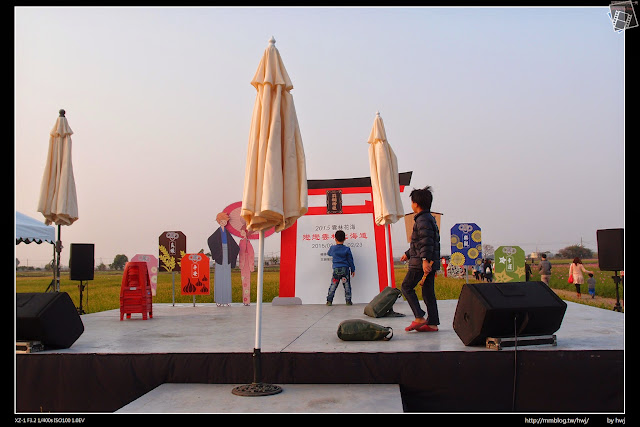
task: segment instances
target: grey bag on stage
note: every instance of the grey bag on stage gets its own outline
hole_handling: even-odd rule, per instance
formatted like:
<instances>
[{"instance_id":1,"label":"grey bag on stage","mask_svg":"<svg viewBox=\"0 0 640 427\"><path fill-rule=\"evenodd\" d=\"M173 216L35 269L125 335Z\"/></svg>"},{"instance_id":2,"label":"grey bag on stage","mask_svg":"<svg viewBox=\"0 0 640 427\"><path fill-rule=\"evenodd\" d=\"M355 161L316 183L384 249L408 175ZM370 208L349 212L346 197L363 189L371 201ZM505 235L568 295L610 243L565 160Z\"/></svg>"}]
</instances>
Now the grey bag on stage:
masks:
<instances>
[{"instance_id":1,"label":"grey bag on stage","mask_svg":"<svg viewBox=\"0 0 640 427\"><path fill-rule=\"evenodd\" d=\"M394 312L392 308L397 299L401 297L401 293L400 289L392 287L387 287L375 297L372 300L364 309L364 314L374 318L385 317L403 317L405 314Z\"/></svg>"},{"instance_id":2,"label":"grey bag on stage","mask_svg":"<svg viewBox=\"0 0 640 427\"><path fill-rule=\"evenodd\" d=\"M336 333L340 339L346 341L373 341L382 340L387 341L391 339L393 335L393 331L392 328L379 325L365 320L356 319L352 319L341 322Z\"/></svg>"}]
</instances>

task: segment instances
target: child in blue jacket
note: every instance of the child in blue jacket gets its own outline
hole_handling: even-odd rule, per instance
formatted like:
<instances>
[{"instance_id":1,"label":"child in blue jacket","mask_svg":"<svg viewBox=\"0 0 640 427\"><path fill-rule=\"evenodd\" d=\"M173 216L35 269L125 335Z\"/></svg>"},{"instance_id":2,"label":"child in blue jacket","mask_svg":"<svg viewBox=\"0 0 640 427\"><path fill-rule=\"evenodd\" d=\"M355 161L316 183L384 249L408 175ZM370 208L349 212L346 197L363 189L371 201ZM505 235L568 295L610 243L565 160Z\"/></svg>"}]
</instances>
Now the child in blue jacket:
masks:
<instances>
[{"instance_id":1,"label":"child in blue jacket","mask_svg":"<svg viewBox=\"0 0 640 427\"><path fill-rule=\"evenodd\" d=\"M352 298L349 273L351 277L355 276L355 265L350 247L344 245L345 237L344 231L338 229L334 236L336 243L329 248L327 254L332 257L332 265L333 271L332 278L327 297L327 305L331 306L338 284L342 283L344 287L346 303L348 305L352 305L351 296Z\"/></svg>"}]
</instances>

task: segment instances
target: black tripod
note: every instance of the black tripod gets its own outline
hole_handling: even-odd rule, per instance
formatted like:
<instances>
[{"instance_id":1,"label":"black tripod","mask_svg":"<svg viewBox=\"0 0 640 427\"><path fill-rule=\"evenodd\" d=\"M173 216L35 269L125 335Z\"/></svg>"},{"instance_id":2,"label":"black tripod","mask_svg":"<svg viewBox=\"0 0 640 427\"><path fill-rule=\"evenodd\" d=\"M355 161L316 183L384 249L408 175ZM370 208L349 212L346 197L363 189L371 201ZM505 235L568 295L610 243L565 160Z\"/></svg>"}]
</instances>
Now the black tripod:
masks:
<instances>
[{"instance_id":1,"label":"black tripod","mask_svg":"<svg viewBox=\"0 0 640 427\"><path fill-rule=\"evenodd\" d=\"M613 276L612 277L616 286L616 303L613 309L615 311L622 312L622 308L620 304L619 287L619 283L620 285L622 281L622 277L618 276L618 271L615 271L615 275Z\"/></svg>"}]
</instances>

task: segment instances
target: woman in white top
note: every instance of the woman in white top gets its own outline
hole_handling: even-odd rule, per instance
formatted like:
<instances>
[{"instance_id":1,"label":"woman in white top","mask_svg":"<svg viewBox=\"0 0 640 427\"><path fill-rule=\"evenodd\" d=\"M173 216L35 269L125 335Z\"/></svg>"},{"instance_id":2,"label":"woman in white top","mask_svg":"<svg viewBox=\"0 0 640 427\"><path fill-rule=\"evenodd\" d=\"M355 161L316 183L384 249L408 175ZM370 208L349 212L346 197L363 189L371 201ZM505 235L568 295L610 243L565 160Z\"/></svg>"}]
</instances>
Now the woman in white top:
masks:
<instances>
[{"instance_id":1,"label":"woman in white top","mask_svg":"<svg viewBox=\"0 0 640 427\"><path fill-rule=\"evenodd\" d=\"M585 269L579 257L575 257L570 267L569 274L573 276L573 282L576 288L577 293L577 297L580 298L581 296L580 285L584 283L584 273L589 274L593 274L593 272Z\"/></svg>"}]
</instances>

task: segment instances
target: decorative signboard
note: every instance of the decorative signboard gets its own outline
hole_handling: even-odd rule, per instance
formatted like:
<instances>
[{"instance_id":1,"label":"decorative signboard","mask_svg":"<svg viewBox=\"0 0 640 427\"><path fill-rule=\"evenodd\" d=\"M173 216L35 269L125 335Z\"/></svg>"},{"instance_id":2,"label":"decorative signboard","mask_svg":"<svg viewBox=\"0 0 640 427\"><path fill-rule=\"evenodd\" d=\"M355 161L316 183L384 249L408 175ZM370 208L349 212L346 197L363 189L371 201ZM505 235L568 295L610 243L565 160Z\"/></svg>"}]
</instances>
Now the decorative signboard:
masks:
<instances>
[{"instance_id":1,"label":"decorative signboard","mask_svg":"<svg viewBox=\"0 0 640 427\"><path fill-rule=\"evenodd\" d=\"M451 229L451 264L457 266L472 266L481 264L482 259L481 229L475 223L460 223L454 225Z\"/></svg>"},{"instance_id":2,"label":"decorative signboard","mask_svg":"<svg viewBox=\"0 0 640 427\"><path fill-rule=\"evenodd\" d=\"M186 236L180 231L164 231L159 237L159 253L160 267L169 272L177 272L181 271L181 259L186 253Z\"/></svg>"},{"instance_id":3,"label":"decorative signboard","mask_svg":"<svg viewBox=\"0 0 640 427\"><path fill-rule=\"evenodd\" d=\"M198 253L196 254L185 254L182 258L181 262L182 266L181 273L181 295L208 295L210 292L210 274L209 259L204 253Z\"/></svg>"},{"instance_id":4,"label":"decorative signboard","mask_svg":"<svg viewBox=\"0 0 640 427\"><path fill-rule=\"evenodd\" d=\"M129 261L134 262L144 262L146 263L151 286L152 296L156 296L157 286L158 262L158 258L152 255L148 254L137 254Z\"/></svg>"},{"instance_id":5,"label":"decorative signboard","mask_svg":"<svg viewBox=\"0 0 640 427\"><path fill-rule=\"evenodd\" d=\"M353 255L356 272L351 281L353 303L368 303L385 288L389 285L387 275L388 259L394 257L391 248L387 254L384 227L375 225L371 181L369 177L358 178L323 180L308 180L308 212L297 220L293 225L281 232L281 249L279 297L297 297L305 304L325 304L331 279L332 265L332 257L327 255L328 249L336 243L334 237L336 230L344 230L346 237L344 244L350 247ZM400 189L401 193L410 182L411 172L399 173ZM335 292L334 305L344 301L344 288L340 285ZM391 274L392 286L395 279L395 275L392 269Z\"/></svg>"},{"instance_id":6,"label":"decorative signboard","mask_svg":"<svg viewBox=\"0 0 640 427\"><path fill-rule=\"evenodd\" d=\"M522 282L526 280L525 267L525 253L523 249L517 246L500 246L494 251L495 261L495 265L493 275L493 280L496 282Z\"/></svg>"},{"instance_id":7,"label":"decorative signboard","mask_svg":"<svg viewBox=\"0 0 640 427\"><path fill-rule=\"evenodd\" d=\"M328 190L326 193L327 214L342 213L342 190Z\"/></svg>"}]
</instances>

